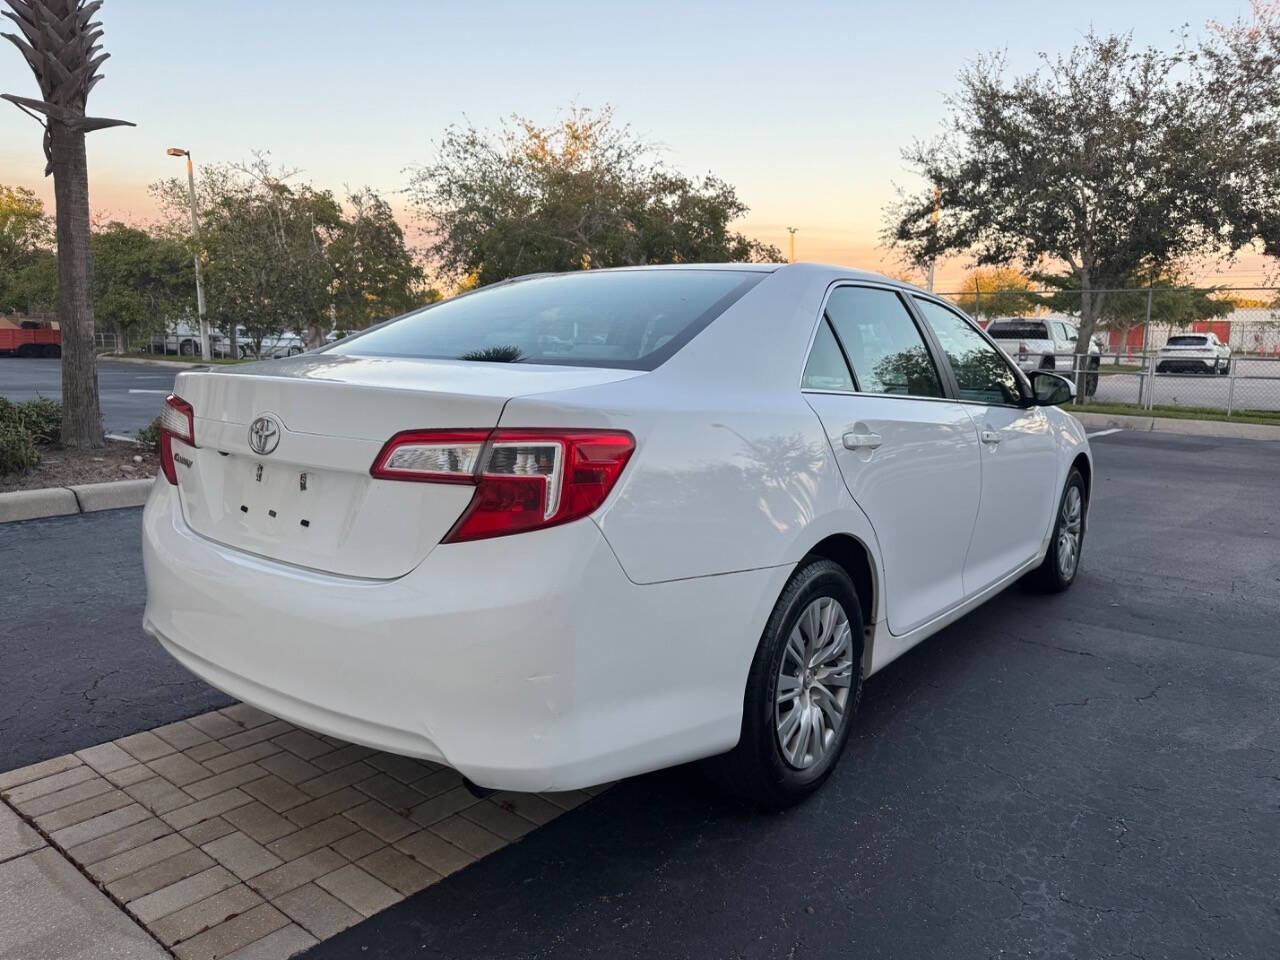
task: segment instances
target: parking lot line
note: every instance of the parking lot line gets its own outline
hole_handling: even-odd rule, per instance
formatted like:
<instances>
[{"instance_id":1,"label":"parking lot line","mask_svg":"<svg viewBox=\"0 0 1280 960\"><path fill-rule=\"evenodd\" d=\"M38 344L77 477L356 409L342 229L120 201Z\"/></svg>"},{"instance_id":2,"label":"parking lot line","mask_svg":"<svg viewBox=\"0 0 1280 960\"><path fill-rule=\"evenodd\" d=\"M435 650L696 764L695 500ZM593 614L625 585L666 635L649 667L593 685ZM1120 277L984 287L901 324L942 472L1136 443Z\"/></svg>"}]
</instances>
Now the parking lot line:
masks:
<instances>
[{"instance_id":1,"label":"parking lot line","mask_svg":"<svg viewBox=\"0 0 1280 960\"><path fill-rule=\"evenodd\" d=\"M380 753L309 733L245 705L238 704L0 775L0 811L12 808L56 850L101 884L116 904L178 955L284 958L398 902L454 872L510 845L604 789L533 795L499 793L481 800L463 788L461 775L436 763Z\"/></svg>"}]
</instances>

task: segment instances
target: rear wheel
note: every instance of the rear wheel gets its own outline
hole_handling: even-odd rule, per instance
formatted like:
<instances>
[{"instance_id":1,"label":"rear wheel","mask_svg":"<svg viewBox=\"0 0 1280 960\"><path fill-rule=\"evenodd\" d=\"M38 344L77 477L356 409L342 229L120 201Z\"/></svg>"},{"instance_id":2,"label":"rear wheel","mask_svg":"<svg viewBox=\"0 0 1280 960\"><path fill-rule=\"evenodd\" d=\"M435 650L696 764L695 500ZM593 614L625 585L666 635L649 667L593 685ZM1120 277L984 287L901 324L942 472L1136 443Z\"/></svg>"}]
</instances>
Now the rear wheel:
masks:
<instances>
[{"instance_id":1,"label":"rear wheel","mask_svg":"<svg viewBox=\"0 0 1280 960\"><path fill-rule=\"evenodd\" d=\"M59 358L61 355L61 349L59 345L55 344L45 344L42 350L42 356L49 358Z\"/></svg>"},{"instance_id":2,"label":"rear wheel","mask_svg":"<svg viewBox=\"0 0 1280 960\"><path fill-rule=\"evenodd\" d=\"M776 809L797 803L818 788L830 774L844 749L860 694L862 681L863 616L853 585L844 569L830 560L814 559L801 566L793 575L776 604L763 633L747 681L740 741L733 751L705 762L709 773L736 798L757 806Z\"/></svg>"},{"instance_id":3,"label":"rear wheel","mask_svg":"<svg viewBox=\"0 0 1280 960\"><path fill-rule=\"evenodd\" d=\"M179 346L179 355L192 356L196 354L197 352L196 344L190 340L182 340Z\"/></svg>"},{"instance_id":4,"label":"rear wheel","mask_svg":"<svg viewBox=\"0 0 1280 960\"><path fill-rule=\"evenodd\" d=\"M1079 470L1073 467L1069 475L1061 497L1049 548L1042 564L1026 577L1028 585L1046 592L1063 592L1071 586L1077 576L1085 529L1087 503L1084 480Z\"/></svg>"}]
</instances>

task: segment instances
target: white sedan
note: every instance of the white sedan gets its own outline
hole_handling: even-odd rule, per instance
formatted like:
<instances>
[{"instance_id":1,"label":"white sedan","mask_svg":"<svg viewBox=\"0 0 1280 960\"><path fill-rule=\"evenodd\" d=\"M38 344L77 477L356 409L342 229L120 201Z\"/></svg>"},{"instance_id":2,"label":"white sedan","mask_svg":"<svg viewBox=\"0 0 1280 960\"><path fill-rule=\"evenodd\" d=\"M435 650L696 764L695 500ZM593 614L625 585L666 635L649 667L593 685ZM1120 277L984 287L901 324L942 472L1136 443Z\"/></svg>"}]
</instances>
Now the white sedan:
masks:
<instances>
[{"instance_id":1,"label":"white sedan","mask_svg":"<svg viewBox=\"0 0 1280 960\"><path fill-rule=\"evenodd\" d=\"M181 373L163 411L162 470L144 512L145 628L180 662L224 691L297 724L347 740L448 764L479 788L564 791L701 758L736 792L764 806L796 802L825 780L845 747L863 679L1024 575L1046 590L1064 590L1076 579L1094 474L1082 425L1055 405L1071 398L1071 384L1050 372L1024 376L976 325L941 299L880 276L837 267L800 264L656 267L546 275L481 288L301 357Z\"/></svg>"}]
</instances>

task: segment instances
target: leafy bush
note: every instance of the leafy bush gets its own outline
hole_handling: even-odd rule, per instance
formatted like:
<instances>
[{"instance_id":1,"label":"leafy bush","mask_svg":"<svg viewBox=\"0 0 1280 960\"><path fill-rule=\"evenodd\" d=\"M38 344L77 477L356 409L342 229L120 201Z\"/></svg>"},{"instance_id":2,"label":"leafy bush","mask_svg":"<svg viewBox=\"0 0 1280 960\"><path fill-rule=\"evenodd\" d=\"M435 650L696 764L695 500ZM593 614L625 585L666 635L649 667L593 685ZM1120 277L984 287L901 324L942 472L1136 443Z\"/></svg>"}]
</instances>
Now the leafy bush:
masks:
<instances>
[{"instance_id":1,"label":"leafy bush","mask_svg":"<svg viewBox=\"0 0 1280 960\"><path fill-rule=\"evenodd\" d=\"M60 435L62 408L59 402L40 397L33 400L15 404L4 397L0 397L0 423L25 430L36 443L56 443Z\"/></svg>"},{"instance_id":2,"label":"leafy bush","mask_svg":"<svg viewBox=\"0 0 1280 960\"><path fill-rule=\"evenodd\" d=\"M0 408L0 475L15 473L29 469L39 463L41 455L32 434L15 419L4 418L4 411Z\"/></svg>"},{"instance_id":3,"label":"leafy bush","mask_svg":"<svg viewBox=\"0 0 1280 960\"><path fill-rule=\"evenodd\" d=\"M55 443L60 439L62 415L62 403L42 397L37 398L18 405L18 416L21 423L32 436L35 442L44 444Z\"/></svg>"},{"instance_id":4,"label":"leafy bush","mask_svg":"<svg viewBox=\"0 0 1280 960\"><path fill-rule=\"evenodd\" d=\"M146 426L138 430L136 437L140 445L153 452L158 452L159 448L160 434L160 426L161 418L158 416Z\"/></svg>"}]
</instances>

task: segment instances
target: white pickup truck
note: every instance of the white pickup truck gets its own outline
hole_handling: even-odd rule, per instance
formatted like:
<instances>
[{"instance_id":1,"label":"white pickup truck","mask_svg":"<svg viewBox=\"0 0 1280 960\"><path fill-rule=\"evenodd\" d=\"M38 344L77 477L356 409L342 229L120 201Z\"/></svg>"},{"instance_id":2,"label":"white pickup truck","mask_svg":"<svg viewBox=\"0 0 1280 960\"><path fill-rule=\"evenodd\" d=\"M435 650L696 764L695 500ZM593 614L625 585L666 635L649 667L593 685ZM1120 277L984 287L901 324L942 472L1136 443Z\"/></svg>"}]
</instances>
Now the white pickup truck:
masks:
<instances>
[{"instance_id":1,"label":"white pickup truck","mask_svg":"<svg viewBox=\"0 0 1280 960\"><path fill-rule=\"evenodd\" d=\"M986 327L987 333L1017 364L1025 373L1034 370L1051 370L1069 374L1074 368L1079 329L1071 322L1053 318L1002 318L993 320ZM1094 341L1089 344L1088 370L1096 372L1100 363L1100 349ZM1095 372L1086 377L1085 394L1091 397L1096 391L1098 376Z\"/></svg>"}]
</instances>

